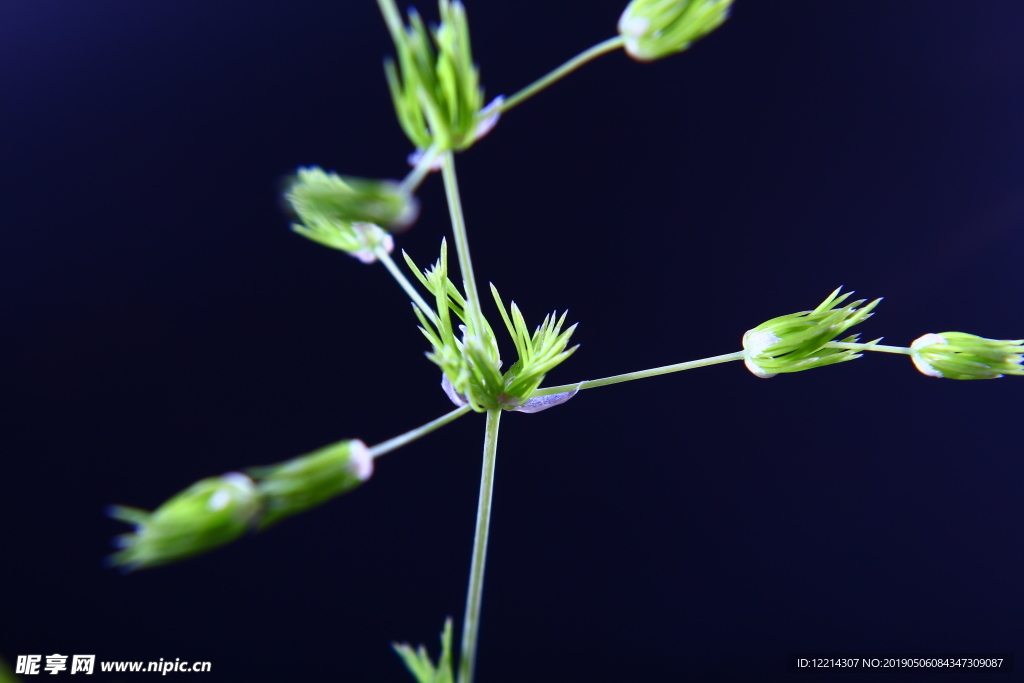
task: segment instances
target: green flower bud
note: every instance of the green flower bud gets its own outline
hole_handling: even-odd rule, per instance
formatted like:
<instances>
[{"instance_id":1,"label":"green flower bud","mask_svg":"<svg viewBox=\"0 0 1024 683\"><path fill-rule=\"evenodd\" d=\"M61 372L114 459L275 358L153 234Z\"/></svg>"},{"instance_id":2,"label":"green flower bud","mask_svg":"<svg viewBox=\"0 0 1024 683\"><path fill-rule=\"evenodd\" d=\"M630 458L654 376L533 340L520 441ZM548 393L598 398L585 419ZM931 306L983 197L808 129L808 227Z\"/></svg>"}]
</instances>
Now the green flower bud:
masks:
<instances>
[{"instance_id":1,"label":"green flower bud","mask_svg":"<svg viewBox=\"0 0 1024 683\"><path fill-rule=\"evenodd\" d=\"M498 98L484 108L484 91L479 85L479 73L473 62L465 7L457 0L439 0L440 24L429 31L420 16L411 8L408 13L410 26L402 26L392 1L388 0L385 11L398 56L398 66L391 60L385 61L385 71L397 116L406 136L421 150L432 148L439 152L466 149L488 132L497 123L502 98Z\"/></svg>"},{"instance_id":2,"label":"green flower bud","mask_svg":"<svg viewBox=\"0 0 1024 683\"><path fill-rule=\"evenodd\" d=\"M345 251L367 263L374 261L373 248L380 246L390 252L393 242L390 236L377 225L384 225L393 230L400 230L410 226L418 215L418 201L395 182L344 177L323 171L320 167L299 168L285 196L301 223L292 225L293 230L308 238L330 247Z\"/></svg>"},{"instance_id":3,"label":"green flower bud","mask_svg":"<svg viewBox=\"0 0 1024 683\"><path fill-rule=\"evenodd\" d=\"M686 50L692 43L721 25L729 15L732 0L632 0L623 13L618 24L618 30L625 40L624 48L629 55L638 61L649 62Z\"/></svg>"},{"instance_id":4,"label":"green flower bud","mask_svg":"<svg viewBox=\"0 0 1024 683\"><path fill-rule=\"evenodd\" d=\"M779 373L800 371L854 359L861 356L853 350L825 348L826 344L836 341L848 343L857 342L858 334L840 340L836 338L851 327L870 317L871 311L882 299L877 299L860 308L866 300L858 300L838 308L852 293L839 295L839 287L815 309L774 318L746 332L743 337L743 347L747 354L745 361L746 367L757 376L767 378Z\"/></svg>"},{"instance_id":5,"label":"green flower bud","mask_svg":"<svg viewBox=\"0 0 1024 683\"><path fill-rule=\"evenodd\" d=\"M944 332L940 334L929 333L920 337L911 344L911 359L918 370L927 376L954 379L985 379L1001 377L1005 374L1024 375L1024 340L995 340L958 332Z\"/></svg>"},{"instance_id":6,"label":"green flower bud","mask_svg":"<svg viewBox=\"0 0 1024 683\"><path fill-rule=\"evenodd\" d=\"M251 528L261 509L260 497L251 479L243 474L232 472L219 477L203 479L167 501L152 513L134 508L113 506L107 510L109 516L136 526L135 532L117 537L116 542L121 549L108 558L109 563L129 571L169 563L202 553L234 540Z\"/></svg>"},{"instance_id":7,"label":"green flower bud","mask_svg":"<svg viewBox=\"0 0 1024 683\"><path fill-rule=\"evenodd\" d=\"M334 497L357 487L372 476L373 460L366 445L360 439L337 443L275 465L249 469L248 473L257 480L257 487L264 500L265 514L260 523L260 529L265 528L289 516L321 504Z\"/></svg>"}]
</instances>

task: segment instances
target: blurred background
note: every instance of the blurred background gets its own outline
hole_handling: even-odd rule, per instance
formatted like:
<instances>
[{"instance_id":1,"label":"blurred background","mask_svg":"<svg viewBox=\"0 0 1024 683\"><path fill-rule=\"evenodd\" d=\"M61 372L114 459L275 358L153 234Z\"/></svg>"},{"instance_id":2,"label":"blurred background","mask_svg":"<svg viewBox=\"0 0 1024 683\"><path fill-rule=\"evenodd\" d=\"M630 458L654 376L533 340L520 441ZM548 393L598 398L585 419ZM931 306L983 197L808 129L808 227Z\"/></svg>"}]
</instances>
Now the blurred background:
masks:
<instances>
[{"instance_id":1,"label":"blurred background","mask_svg":"<svg viewBox=\"0 0 1024 683\"><path fill-rule=\"evenodd\" d=\"M10 1L0 3L0 187L4 206L0 274L3 495L0 499L0 654L96 654L99 660L209 660L208 681L410 681L389 642L427 643L433 653L446 615L461 623L476 506L483 418L473 415L381 460L371 482L346 497L198 559L124 576L101 565L122 525L102 515L111 502L151 509L200 478L298 455L344 437L378 443L450 410L405 297L384 271L292 235L278 201L281 181L299 165L316 164L344 174L401 178L411 146L397 127L380 64L393 49L374 2L307 0ZM902 346L924 333L958 330L996 338L1022 337L1024 207L1024 4L1011 0L834 3L737 1L730 21L687 53L647 65L611 53L508 114L488 137L457 159L477 277L518 303L532 326L553 309L569 309L580 350L548 378L558 384L733 352L745 330L769 318L813 307L838 285L885 300L860 332ZM1021 426L1024 381L960 382L926 379L903 357L873 354L852 363L761 381L737 363L584 392L564 406L537 415L507 414L502 423L478 665L478 681L787 680L787 652L1024 652ZM512 93L613 32L625 0L470 2L474 49L488 97ZM440 177L430 177L421 192L422 216L397 244L425 265L449 230Z\"/></svg>"}]
</instances>

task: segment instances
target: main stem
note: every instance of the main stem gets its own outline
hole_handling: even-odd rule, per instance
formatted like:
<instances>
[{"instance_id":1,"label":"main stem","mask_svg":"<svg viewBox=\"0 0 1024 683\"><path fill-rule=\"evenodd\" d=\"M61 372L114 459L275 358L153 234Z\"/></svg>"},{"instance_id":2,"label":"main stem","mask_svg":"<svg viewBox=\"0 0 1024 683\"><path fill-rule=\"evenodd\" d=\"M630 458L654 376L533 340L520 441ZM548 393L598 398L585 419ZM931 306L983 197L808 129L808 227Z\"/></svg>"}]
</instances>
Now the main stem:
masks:
<instances>
[{"instance_id":1,"label":"main stem","mask_svg":"<svg viewBox=\"0 0 1024 683\"><path fill-rule=\"evenodd\" d=\"M494 473L501 409L490 409L487 414L483 459L476 526L465 613L462 632L462 645L457 679L458 683L472 683L474 674L486 557L492 501Z\"/></svg>"},{"instance_id":2,"label":"main stem","mask_svg":"<svg viewBox=\"0 0 1024 683\"><path fill-rule=\"evenodd\" d=\"M460 270L463 278L469 318L475 335L482 335L485 329L475 278L470 255L465 221L462 208L453 155L452 151L446 151L442 156L442 172L459 262Z\"/></svg>"}]
</instances>

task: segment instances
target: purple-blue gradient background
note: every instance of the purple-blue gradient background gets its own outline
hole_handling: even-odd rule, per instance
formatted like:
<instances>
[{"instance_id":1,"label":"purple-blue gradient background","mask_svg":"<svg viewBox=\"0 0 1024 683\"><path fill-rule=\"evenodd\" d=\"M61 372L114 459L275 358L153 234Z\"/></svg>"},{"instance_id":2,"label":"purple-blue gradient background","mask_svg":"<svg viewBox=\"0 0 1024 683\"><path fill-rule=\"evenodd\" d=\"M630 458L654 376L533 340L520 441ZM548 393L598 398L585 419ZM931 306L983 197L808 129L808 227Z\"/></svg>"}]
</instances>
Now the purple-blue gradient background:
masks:
<instances>
[{"instance_id":1,"label":"purple-blue gradient background","mask_svg":"<svg viewBox=\"0 0 1024 683\"><path fill-rule=\"evenodd\" d=\"M401 177L410 147L395 122L380 65L392 48L373 0L101 0L11 0L0 5L0 280L3 494L0 498L0 654L96 654L98 658L211 660L210 681L411 681L387 646L392 639L435 646L446 614L461 622L477 494L482 418L474 415L385 458L364 488L262 534L185 563L122 577L100 565L121 525L101 515L109 502L153 507L199 478L297 455L343 437L379 442L450 410L404 297L380 266L369 267L291 235L277 201L280 179L299 165L315 164L356 176ZM507 115L490 136L457 159L477 274L520 304L531 325L553 308L569 308L581 348L549 381L562 383L732 352L744 331L770 317L812 307L837 285L886 298L861 333L903 346L922 333L958 330L999 338L1024 336L1024 4L1016 0L833 3L738 0L731 21L688 53L648 65L608 55ZM556 411L503 417L478 667L478 681L818 680L785 673L785 654L797 651L1013 651L1024 655L1024 456L1019 445L1024 379L955 383L924 378L902 357L873 354L854 363L761 381L737 363L586 392ZM474 48L488 95L509 94L612 32L624 0L470 0ZM440 178L430 177L421 193L423 216L397 243L426 264L449 229ZM979 680L976 676L928 674L927 680Z\"/></svg>"}]
</instances>

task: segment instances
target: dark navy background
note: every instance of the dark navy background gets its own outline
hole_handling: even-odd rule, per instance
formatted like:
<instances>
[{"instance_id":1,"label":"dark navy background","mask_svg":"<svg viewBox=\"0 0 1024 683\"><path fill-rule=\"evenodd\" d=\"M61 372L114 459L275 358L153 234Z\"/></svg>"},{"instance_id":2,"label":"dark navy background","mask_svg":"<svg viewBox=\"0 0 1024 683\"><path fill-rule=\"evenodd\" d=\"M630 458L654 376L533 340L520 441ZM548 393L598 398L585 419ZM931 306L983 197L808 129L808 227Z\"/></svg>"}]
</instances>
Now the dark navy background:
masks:
<instances>
[{"instance_id":1,"label":"dark navy background","mask_svg":"<svg viewBox=\"0 0 1024 683\"><path fill-rule=\"evenodd\" d=\"M409 681L388 642L436 643L446 614L461 622L477 495L482 418L474 415L383 459L366 487L270 531L185 563L125 576L100 566L111 538L125 528L101 514L109 502L153 507L200 478L297 455L343 437L379 442L450 410L407 302L385 272L291 235L278 203L279 180L299 165L317 164L346 174L401 178L410 146L395 123L380 64L392 48L372 0L7 1L0 8L0 140L3 469L0 652L10 662L17 654L96 654L100 660L209 659L217 681ZM923 333L959 330L999 338L1023 337L1021 258L1024 236L1024 6L1017 0L834 3L737 1L732 20L687 53L646 66L612 53L507 115L490 136L457 159L477 275L519 303L532 326L553 308L569 308L581 349L549 379L560 384L736 351L743 331L768 318L812 307L839 284L884 301L862 332L902 346ZM479 682L583 680L846 680L786 672L787 652L1024 652L1024 464L1020 436L1024 379L961 383L924 378L902 357L874 354L841 366L759 381L737 363L586 392L556 411L503 417L478 669ZM475 52L489 96L510 93L613 32L624 0L469 2ZM397 243L425 265L450 229L439 177L422 189L422 219Z\"/></svg>"}]
</instances>

